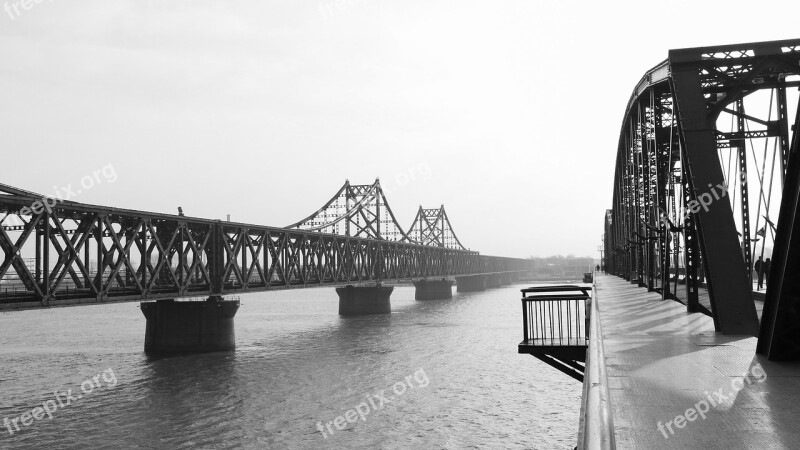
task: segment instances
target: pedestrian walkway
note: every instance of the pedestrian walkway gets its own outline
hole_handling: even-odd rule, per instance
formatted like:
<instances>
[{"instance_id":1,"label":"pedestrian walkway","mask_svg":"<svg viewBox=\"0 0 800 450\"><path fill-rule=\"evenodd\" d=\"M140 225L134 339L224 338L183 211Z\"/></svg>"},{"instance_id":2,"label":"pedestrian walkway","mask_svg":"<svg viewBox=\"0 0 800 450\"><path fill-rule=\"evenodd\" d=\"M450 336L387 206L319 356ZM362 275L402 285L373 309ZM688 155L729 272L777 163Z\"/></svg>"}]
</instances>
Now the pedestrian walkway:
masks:
<instances>
[{"instance_id":1,"label":"pedestrian walkway","mask_svg":"<svg viewBox=\"0 0 800 450\"><path fill-rule=\"evenodd\" d=\"M715 333L712 318L700 313L688 314L684 305L672 300L661 300L660 295L635 286L622 279L607 275L598 275L596 296L602 333L617 449L693 448L721 448L728 449L751 448L800 448L800 363L774 363L755 353L757 338L743 336L725 336Z\"/></svg>"}]
</instances>

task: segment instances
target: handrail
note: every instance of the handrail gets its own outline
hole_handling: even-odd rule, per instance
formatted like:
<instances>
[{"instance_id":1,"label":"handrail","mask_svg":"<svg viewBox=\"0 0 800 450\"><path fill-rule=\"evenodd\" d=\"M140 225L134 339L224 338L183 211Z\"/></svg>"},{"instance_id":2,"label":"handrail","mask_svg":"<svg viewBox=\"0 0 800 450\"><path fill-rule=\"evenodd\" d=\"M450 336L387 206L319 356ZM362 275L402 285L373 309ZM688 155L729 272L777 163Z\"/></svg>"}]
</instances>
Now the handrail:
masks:
<instances>
[{"instance_id":1,"label":"handrail","mask_svg":"<svg viewBox=\"0 0 800 450\"><path fill-rule=\"evenodd\" d=\"M591 289L591 285L582 285L584 286L576 285L549 285L545 286L537 286L520 289L523 294L531 293L535 293L560 292L569 292L580 291L584 293L584 295L588 295L587 291Z\"/></svg>"},{"instance_id":2,"label":"handrail","mask_svg":"<svg viewBox=\"0 0 800 450\"><path fill-rule=\"evenodd\" d=\"M579 432L578 449L603 450L612 450L616 448L611 402L606 371L604 349L595 288L593 285L590 303L590 316L589 343L586 355L586 368L584 382L583 398L581 410L581 428Z\"/></svg>"},{"instance_id":3,"label":"handrail","mask_svg":"<svg viewBox=\"0 0 800 450\"><path fill-rule=\"evenodd\" d=\"M552 300L569 300L588 299L592 297L588 294L582 294L568 295L560 294L562 295L555 294L553 295L540 295L527 297L523 297L522 300L528 302L534 302Z\"/></svg>"},{"instance_id":4,"label":"handrail","mask_svg":"<svg viewBox=\"0 0 800 450\"><path fill-rule=\"evenodd\" d=\"M522 295L523 342L519 345L549 347L554 345L573 346L585 346L588 335L586 316L587 307L586 303L590 298L588 291L590 286L581 287L568 285L550 286L521 289Z\"/></svg>"}]
</instances>

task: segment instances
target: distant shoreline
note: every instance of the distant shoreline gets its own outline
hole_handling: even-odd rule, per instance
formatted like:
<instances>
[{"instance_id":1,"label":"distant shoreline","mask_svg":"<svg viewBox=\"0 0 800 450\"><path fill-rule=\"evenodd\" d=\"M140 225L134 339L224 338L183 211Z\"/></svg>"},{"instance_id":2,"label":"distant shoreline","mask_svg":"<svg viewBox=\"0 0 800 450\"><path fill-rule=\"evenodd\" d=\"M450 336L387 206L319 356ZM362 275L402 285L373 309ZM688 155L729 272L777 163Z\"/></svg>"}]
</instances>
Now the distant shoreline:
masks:
<instances>
[{"instance_id":1,"label":"distant shoreline","mask_svg":"<svg viewBox=\"0 0 800 450\"><path fill-rule=\"evenodd\" d=\"M528 278L520 279L519 282L541 282L560 281L558 282L571 281L582 282L582 277L583 276L579 277L559 277L537 278Z\"/></svg>"}]
</instances>

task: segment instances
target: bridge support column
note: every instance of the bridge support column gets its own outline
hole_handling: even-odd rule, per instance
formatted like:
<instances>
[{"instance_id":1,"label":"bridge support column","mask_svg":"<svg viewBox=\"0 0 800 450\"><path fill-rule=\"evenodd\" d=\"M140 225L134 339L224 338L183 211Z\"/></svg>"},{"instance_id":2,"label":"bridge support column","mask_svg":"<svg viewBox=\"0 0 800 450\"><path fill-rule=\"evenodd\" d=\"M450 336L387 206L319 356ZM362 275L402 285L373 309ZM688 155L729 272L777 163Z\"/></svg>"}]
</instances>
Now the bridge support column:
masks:
<instances>
[{"instance_id":1,"label":"bridge support column","mask_svg":"<svg viewBox=\"0 0 800 450\"><path fill-rule=\"evenodd\" d=\"M235 346L234 317L240 305L240 301L191 301L177 302L171 299L152 302L144 302L140 304L142 312L146 318L145 353L150 354L179 353L192 353L233 350Z\"/></svg>"},{"instance_id":2,"label":"bridge support column","mask_svg":"<svg viewBox=\"0 0 800 450\"><path fill-rule=\"evenodd\" d=\"M487 276L486 285L487 288L497 288L502 286L502 274L491 274Z\"/></svg>"},{"instance_id":3,"label":"bridge support column","mask_svg":"<svg viewBox=\"0 0 800 450\"><path fill-rule=\"evenodd\" d=\"M443 278L440 280L429 280L425 279L414 281L413 283L416 289L415 292L415 300L425 300L448 299L452 298L452 289L453 281Z\"/></svg>"},{"instance_id":4,"label":"bridge support column","mask_svg":"<svg viewBox=\"0 0 800 450\"><path fill-rule=\"evenodd\" d=\"M346 285L348 286L335 288L339 298L339 315L346 315L386 314L391 313L391 308L390 297L393 290L393 286L360 286Z\"/></svg>"},{"instance_id":5,"label":"bridge support column","mask_svg":"<svg viewBox=\"0 0 800 450\"><path fill-rule=\"evenodd\" d=\"M482 291L486 289L486 283L487 275L470 275L466 276L456 277L457 289L458 292L469 292Z\"/></svg>"}]
</instances>

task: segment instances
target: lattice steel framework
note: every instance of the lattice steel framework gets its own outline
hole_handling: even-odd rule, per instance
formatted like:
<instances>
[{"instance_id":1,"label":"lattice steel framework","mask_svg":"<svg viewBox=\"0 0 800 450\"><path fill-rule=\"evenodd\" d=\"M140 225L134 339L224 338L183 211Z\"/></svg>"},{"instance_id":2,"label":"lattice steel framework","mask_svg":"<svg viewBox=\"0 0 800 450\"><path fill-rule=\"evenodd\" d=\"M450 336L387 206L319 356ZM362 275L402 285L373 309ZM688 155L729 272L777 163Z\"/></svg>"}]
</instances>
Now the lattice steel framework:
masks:
<instances>
[{"instance_id":1,"label":"lattice steel framework","mask_svg":"<svg viewBox=\"0 0 800 450\"><path fill-rule=\"evenodd\" d=\"M199 296L215 296L239 292L308 287L333 284L531 270L529 260L480 255L476 252L387 239L382 215L366 224L360 222L356 236L343 236L317 231L270 227L91 205L54 199L0 184L0 309L24 308L85 303ZM363 206L376 196L358 188Z\"/></svg>"},{"instance_id":2,"label":"lattice steel framework","mask_svg":"<svg viewBox=\"0 0 800 450\"><path fill-rule=\"evenodd\" d=\"M409 238L399 224L387 201L378 178L372 185L351 185L348 180L326 204L317 211L304 219L286 227L290 229L299 229L323 233L372 239L411 243L418 243Z\"/></svg>"},{"instance_id":3,"label":"lattice steel framework","mask_svg":"<svg viewBox=\"0 0 800 450\"><path fill-rule=\"evenodd\" d=\"M440 208L434 209L425 209L420 206L417 214L410 228L406 235L415 242L424 245L429 245L448 248L467 250L461 243L455 233L447 215L443 204Z\"/></svg>"},{"instance_id":4,"label":"lattice steel framework","mask_svg":"<svg viewBox=\"0 0 800 450\"><path fill-rule=\"evenodd\" d=\"M800 86L800 40L789 40L669 51L669 58L646 73L634 89L623 120L618 147L612 209L605 216L606 270L685 303L690 311L704 310L713 316L717 330L730 334L757 334L758 321L751 295L754 255L763 256L773 241L777 260L781 230L774 225L781 200L781 187L789 178L789 156L794 151L800 119L796 112L798 96L788 90ZM706 282L710 300L705 306L698 299L699 288ZM769 277L767 296L771 295L773 271ZM796 115L793 128L788 120Z\"/></svg>"}]
</instances>

